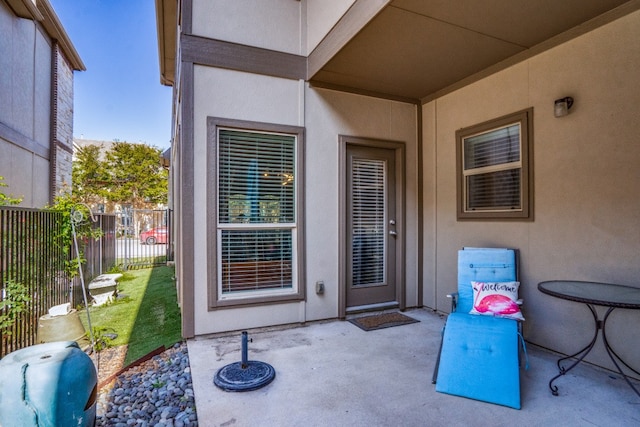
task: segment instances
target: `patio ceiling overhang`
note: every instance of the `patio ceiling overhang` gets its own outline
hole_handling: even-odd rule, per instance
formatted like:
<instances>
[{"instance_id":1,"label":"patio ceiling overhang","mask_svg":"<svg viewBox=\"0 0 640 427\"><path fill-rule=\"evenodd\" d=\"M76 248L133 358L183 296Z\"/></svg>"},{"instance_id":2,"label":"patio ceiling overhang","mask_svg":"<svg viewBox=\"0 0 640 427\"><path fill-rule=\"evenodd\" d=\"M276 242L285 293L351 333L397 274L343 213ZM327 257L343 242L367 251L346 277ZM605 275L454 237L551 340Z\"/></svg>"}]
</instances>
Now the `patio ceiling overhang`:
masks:
<instances>
[{"instance_id":1,"label":"patio ceiling overhang","mask_svg":"<svg viewBox=\"0 0 640 427\"><path fill-rule=\"evenodd\" d=\"M309 80L315 85L394 98L426 102L605 24L640 8L640 1L612 0L429 0L357 1L309 57ZM356 32L351 27L358 25L357 16L375 15Z\"/></svg>"},{"instance_id":2,"label":"patio ceiling overhang","mask_svg":"<svg viewBox=\"0 0 640 427\"><path fill-rule=\"evenodd\" d=\"M307 58L307 79L312 85L417 103L429 101L569 40L614 20L640 9L640 0L483 0L355 0L350 8ZM177 0L156 0L158 40L162 84L173 85L175 78Z\"/></svg>"}]
</instances>

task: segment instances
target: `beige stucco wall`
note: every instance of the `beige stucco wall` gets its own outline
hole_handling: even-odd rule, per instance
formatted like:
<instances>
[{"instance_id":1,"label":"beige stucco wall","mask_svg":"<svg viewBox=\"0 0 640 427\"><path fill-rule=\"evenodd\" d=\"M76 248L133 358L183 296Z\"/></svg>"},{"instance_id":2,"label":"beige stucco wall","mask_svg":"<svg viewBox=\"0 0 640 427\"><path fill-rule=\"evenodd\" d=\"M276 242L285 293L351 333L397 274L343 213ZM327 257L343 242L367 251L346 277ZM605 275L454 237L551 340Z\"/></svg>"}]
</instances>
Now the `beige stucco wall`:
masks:
<instances>
[{"instance_id":1,"label":"beige stucco wall","mask_svg":"<svg viewBox=\"0 0 640 427\"><path fill-rule=\"evenodd\" d=\"M205 37L294 54L301 54L306 47L300 37L302 25L301 12L301 3L297 1L284 0L257 1L253 0L193 0L193 33Z\"/></svg>"},{"instance_id":2,"label":"beige stucco wall","mask_svg":"<svg viewBox=\"0 0 640 427\"><path fill-rule=\"evenodd\" d=\"M406 236L406 259L405 274L407 306L414 307L418 304L417 269L417 157L416 106L414 105L321 89L308 89L306 93L306 126L307 138L306 159L307 186L306 190L307 276L310 287L318 280L323 280L327 289L324 295L318 296L309 288L307 313L310 319L329 318L338 316L338 249L342 243L338 241L339 220L338 203L339 152L338 137L343 135L404 142L406 146Z\"/></svg>"},{"instance_id":3,"label":"beige stucco wall","mask_svg":"<svg viewBox=\"0 0 640 427\"><path fill-rule=\"evenodd\" d=\"M214 235L214 230L195 233L194 248L195 275L198 279L195 290L195 334L204 334L239 329L338 317L338 176L339 134L405 142L407 149L406 160L407 194L416 194L417 180L417 157L416 106L412 105L325 90L310 89L304 82L199 66L195 66L195 137L195 230L206 230L208 188L204 185L207 169L206 119L210 116L305 127L305 197L306 245L304 249L306 258L306 302L275 304L259 307L207 310L207 272L208 258L214 255L207 253L207 239ZM417 264L417 198L409 196L406 203L407 251L406 273L407 293L407 306L418 305ZM324 281L326 290L322 296L315 293L315 283L318 279Z\"/></svg>"},{"instance_id":4,"label":"beige stucco wall","mask_svg":"<svg viewBox=\"0 0 640 427\"><path fill-rule=\"evenodd\" d=\"M570 279L618 283L639 287L640 265L636 259L640 242L640 157L638 107L640 103L640 84L637 71L640 67L640 12L636 12L503 71L426 104L423 109L424 138L424 292L426 305L446 312L450 308L444 294L454 290L456 281L456 251L463 246L506 246L521 249L521 294L525 300L525 337L532 342L567 353L575 352L589 341L594 331L591 315L584 305L555 299L540 293L535 286L543 280ZM523 109L534 107L534 222L456 222L455 130ZM617 351L637 369L640 338L640 311L616 310L610 320L608 334ZM559 119L553 116L553 100L571 95L576 101L568 116ZM589 359L608 368L612 366L599 342Z\"/></svg>"},{"instance_id":5,"label":"beige stucco wall","mask_svg":"<svg viewBox=\"0 0 640 427\"><path fill-rule=\"evenodd\" d=\"M195 96L194 101L194 175L196 179L194 190L195 220L195 230L206 230L208 193L206 184L207 170L207 117L215 117L298 126L304 126L304 82L201 66L195 66L194 73ZM207 232L196 232L194 236L194 259L196 283L195 290L195 333L200 334L278 324L300 322L304 321L304 303L294 303L257 307L208 311L207 274L208 259L214 254L207 254L207 239L215 235L215 229Z\"/></svg>"},{"instance_id":6,"label":"beige stucco wall","mask_svg":"<svg viewBox=\"0 0 640 427\"><path fill-rule=\"evenodd\" d=\"M283 52L308 56L353 4L356 0L272 0L268 1L242 0L193 0L193 33L209 38L221 40ZM246 13L249 9L253 13Z\"/></svg>"},{"instance_id":7,"label":"beige stucco wall","mask_svg":"<svg viewBox=\"0 0 640 427\"><path fill-rule=\"evenodd\" d=\"M640 95L637 71L640 66L640 12L636 12L541 54L423 105L422 158L422 259L418 259L418 162L416 109L414 105L309 87L305 82L195 65L194 145L195 213L193 260L183 260L195 264L195 334L200 334L337 317L338 313L338 168L340 134L406 142L406 306L425 306L447 312L450 304L445 295L456 288L456 252L462 246L506 246L520 249L522 296L525 300L525 337L530 341L569 354L585 345L593 332L591 315L583 305L554 299L538 292L536 286L541 281L555 279L593 280L638 286L637 250L640 245L640 202L635 195L640 189L640 147L637 143L640 127L637 117ZM207 310L207 240L214 230L206 230L207 208L207 164L206 121L208 116L299 126L306 128L305 174L306 240L306 301L247 308ZM456 181L455 130L531 107L533 111L534 220L529 222L481 221L456 221ZM194 5L194 34L296 54L309 53L351 5L352 0L333 0L333 14L322 14L319 1L276 1L272 10L248 9L247 2L195 0ZM610 336L620 355L636 364L640 334L638 312L617 310L610 320ZM553 118L553 100L572 95L576 101L569 117ZM588 360L611 367L600 343ZM243 6L255 14L216 13L217 6L229 10ZM315 295L314 283L322 279L326 288L325 295ZM251 26L259 16L262 22L257 30L238 31L239 27ZM306 27L298 23L305 12L309 15ZM214 22L223 16L232 17L226 22ZM423 282L418 284L420 266L423 270Z\"/></svg>"},{"instance_id":8,"label":"beige stucco wall","mask_svg":"<svg viewBox=\"0 0 640 427\"><path fill-rule=\"evenodd\" d=\"M305 54L309 55L353 4L356 0L301 0L306 18L306 32L307 42Z\"/></svg>"},{"instance_id":9,"label":"beige stucco wall","mask_svg":"<svg viewBox=\"0 0 640 427\"><path fill-rule=\"evenodd\" d=\"M194 173L195 237L193 250L195 270L195 334L203 334L230 330L338 317L338 176L339 134L406 142L406 194L417 194L417 153L416 106L396 102L309 88L305 82L195 65L194 70ZM306 274L306 302L284 303L260 307L208 310L207 269L208 262L207 241L215 230L203 233L196 230L206 230L208 190L204 184L207 174L206 120L208 116L305 127L305 168ZM331 0L330 5L316 0L255 2L228 0L214 2L195 0L193 4L193 33L205 37L290 53L306 55L331 29L355 0ZM407 306L418 306L417 213L417 197L409 196L406 201L406 260ZM326 288L324 295L315 294L315 282L323 280Z\"/></svg>"}]
</instances>

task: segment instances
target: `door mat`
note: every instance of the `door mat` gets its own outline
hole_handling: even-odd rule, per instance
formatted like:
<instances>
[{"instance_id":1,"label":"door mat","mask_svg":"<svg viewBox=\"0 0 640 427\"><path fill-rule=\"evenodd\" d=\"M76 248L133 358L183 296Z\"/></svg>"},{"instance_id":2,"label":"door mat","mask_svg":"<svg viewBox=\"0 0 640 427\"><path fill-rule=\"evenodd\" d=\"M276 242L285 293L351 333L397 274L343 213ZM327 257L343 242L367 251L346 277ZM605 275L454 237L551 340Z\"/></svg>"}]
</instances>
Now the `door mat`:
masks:
<instances>
[{"instance_id":1,"label":"door mat","mask_svg":"<svg viewBox=\"0 0 640 427\"><path fill-rule=\"evenodd\" d=\"M348 321L365 331L369 331L386 328L419 322L420 321L413 318L397 312L391 313L379 314L351 319Z\"/></svg>"}]
</instances>

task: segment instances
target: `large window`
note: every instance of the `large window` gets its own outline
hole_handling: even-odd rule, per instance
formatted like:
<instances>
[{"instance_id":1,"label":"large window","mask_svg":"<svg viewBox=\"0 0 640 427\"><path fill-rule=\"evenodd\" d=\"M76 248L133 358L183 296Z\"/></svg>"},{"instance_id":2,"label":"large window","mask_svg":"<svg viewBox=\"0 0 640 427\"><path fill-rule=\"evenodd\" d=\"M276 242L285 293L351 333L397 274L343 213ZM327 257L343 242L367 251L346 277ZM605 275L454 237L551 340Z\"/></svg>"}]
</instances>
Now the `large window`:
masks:
<instances>
[{"instance_id":1,"label":"large window","mask_svg":"<svg viewBox=\"0 0 640 427\"><path fill-rule=\"evenodd\" d=\"M231 121L212 120L210 124L210 139L215 140L215 155L210 155L210 170L214 169L216 194L215 201L215 247L210 247L215 255L215 270L209 273L215 277L215 301L211 301L213 306L268 302L274 300L302 298L300 245L301 239L301 206L300 199L301 171L300 152L302 148L302 129Z\"/></svg>"},{"instance_id":2,"label":"large window","mask_svg":"<svg viewBox=\"0 0 640 427\"><path fill-rule=\"evenodd\" d=\"M532 108L461 130L456 133L458 173L458 219L478 219L482 218L505 219L532 219L532 181L531 177L532 167L531 163L532 137Z\"/></svg>"}]
</instances>

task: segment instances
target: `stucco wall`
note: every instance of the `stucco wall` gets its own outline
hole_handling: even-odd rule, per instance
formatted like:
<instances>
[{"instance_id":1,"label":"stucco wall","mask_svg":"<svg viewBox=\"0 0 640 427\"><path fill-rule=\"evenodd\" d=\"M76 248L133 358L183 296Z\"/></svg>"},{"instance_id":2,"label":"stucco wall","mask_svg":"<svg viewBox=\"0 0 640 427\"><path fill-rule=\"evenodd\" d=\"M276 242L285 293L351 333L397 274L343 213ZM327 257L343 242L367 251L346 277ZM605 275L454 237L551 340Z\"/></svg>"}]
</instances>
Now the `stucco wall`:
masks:
<instances>
[{"instance_id":1,"label":"stucco wall","mask_svg":"<svg viewBox=\"0 0 640 427\"><path fill-rule=\"evenodd\" d=\"M49 202L49 161L51 110L51 46L47 37L41 33L33 21L16 17L4 3L0 3L0 74L0 157L0 175L5 177L5 183L9 185L8 192L25 198L20 206L41 207Z\"/></svg>"},{"instance_id":2,"label":"stucco wall","mask_svg":"<svg viewBox=\"0 0 640 427\"><path fill-rule=\"evenodd\" d=\"M267 2L250 0L193 0L193 33L205 37L294 54L302 54L304 47L300 36L302 23L300 2L289 0L271 0Z\"/></svg>"},{"instance_id":3,"label":"stucco wall","mask_svg":"<svg viewBox=\"0 0 640 427\"><path fill-rule=\"evenodd\" d=\"M280 0L265 2L257 2L253 0L218 0L214 2L206 0L194 0L193 5L193 33L209 38L226 41L278 51L308 56L353 4L356 0ZM249 9L254 13L245 13Z\"/></svg>"},{"instance_id":4,"label":"stucco wall","mask_svg":"<svg viewBox=\"0 0 640 427\"><path fill-rule=\"evenodd\" d=\"M339 152L338 136L342 135L403 142L406 146L405 184L406 196L405 216L406 232L404 237L406 246L406 266L398 267L405 269L406 303L408 307L415 307L418 303L417 273L418 269L417 250L417 158L416 105L321 89L308 89L306 93L307 171L306 205L307 211L307 276L310 284L323 279L327 290L323 296L316 295L313 291L308 295L309 305L307 312L311 318L337 317L338 304L338 249L342 243L338 241L339 220L338 203Z\"/></svg>"},{"instance_id":5,"label":"stucco wall","mask_svg":"<svg viewBox=\"0 0 640 427\"><path fill-rule=\"evenodd\" d=\"M198 279L195 291L195 315L196 335L229 330L333 318L338 316L338 178L339 134L406 142L407 151L406 158L407 194L417 194L417 159L416 106L412 105L331 91L311 89L303 82L206 67L196 66L194 111L195 135L195 230L206 230L208 190L204 184L207 170L206 118L210 116L305 127L305 170L306 272L307 295L306 302L275 304L264 307L237 308L207 311L207 272L208 258L214 255L207 253L207 239L214 235L214 230L195 233L194 250L195 275ZM416 198L408 195L406 204L407 248L406 277L408 306L417 306L417 212ZM314 288L317 280L324 280L326 290L323 295L316 295Z\"/></svg>"},{"instance_id":6,"label":"stucco wall","mask_svg":"<svg viewBox=\"0 0 640 427\"><path fill-rule=\"evenodd\" d=\"M194 69L194 195L195 228L193 249L195 269L194 322L196 335L223 331L338 317L338 178L339 134L406 142L406 194L417 194L417 161L416 106L354 95L309 88L306 82L196 65ZM204 185L207 174L207 116L305 127L305 213L306 301L210 311L208 307L207 268L209 258L214 254L207 254L207 239L215 235L215 230L206 230L207 206L210 190ZM193 0L192 33L199 36L294 54L305 55L316 46L355 0L303 1L281 0L266 2L227 0L217 1ZM417 197L407 197L406 204L407 253L406 260L407 306L418 306L417 251ZM318 279L324 281L326 290L323 296L315 294L315 283Z\"/></svg>"},{"instance_id":7,"label":"stucco wall","mask_svg":"<svg viewBox=\"0 0 640 427\"><path fill-rule=\"evenodd\" d=\"M450 309L444 294L454 290L456 281L456 251L463 246L506 246L521 249L521 294L525 301L525 337L532 342L566 353L575 352L589 341L593 333L591 314L584 305L555 299L540 293L536 285L543 280L570 279L619 283L638 287L640 272L637 255L640 244L640 199L636 196L640 191L640 157L638 107L640 103L640 86L637 75L640 62L640 12L636 12L501 72L426 104L423 109L425 269L424 292L426 305L445 311ZM456 222L455 130L530 107L534 107L534 222ZM640 328L628 326L640 324L640 312L618 309L609 320L610 340L620 354L638 368ZM553 100L571 95L576 102L567 117L553 117ZM604 366L612 366L599 342L589 359Z\"/></svg>"},{"instance_id":8,"label":"stucco wall","mask_svg":"<svg viewBox=\"0 0 640 427\"><path fill-rule=\"evenodd\" d=\"M194 174L196 178L194 189L195 221L194 254L195 275L198 279L195 288L195 334L203 334L228 330L304 321L304 303L295 303L271 305L266 307L257 307L208 311L207 274L208 259L214 254L207 254L207 239L215 236L215 230L206 231L208 193L206 184L207 170L207 116L297 126L303 126L304 82L201 66L194 66Z\"/></svg>"},{"instance_id":9,"label":"stucco wall","mask_svg":"<svg viewBox=\"0 0 640 427\"><path fill-rule=\"evenodd\" d=\"M356 0L300 0L306 10L306 27L307 45L305 54L309 55L353 4Z\"/></svg>"},{"instance_id":10,"label":"stucco wall","mask_svg":"<svg viewBox=\"0 0 640 427\"><path fill-rule=\"evenodd\" d=\"M238 329L331 318L338 316L338 168L340 134L406 142L406 266L407 306L423 305L446 312L451 302L444 296L456 288L456 251L463 246L500 246L520 249L521 296L525 299L525 336L531 342L570 354L588 342L593 332L591 315L584 305L553 299L537 291L537 282L554 279L592 280L638 286L637 249L640 245L640 202L635 195L640 189L640 147L637 143L640 127L636 112L640 99L637 71L640 65L640 12L636 12L537 56L439 98L422 106L422 143L423 257L418 260L418 165L415 105L309 87L305 82L195 65L194 78L194 231L194 260L183 260L195 265L195 335ZM306 302L207 311L207 240L214 230L207 230L207 116L305 127L306 135ZM455 130L528 108L533 106L534 221L456 221ZM299 25L300 13L311 13L319 2L277 1L272 11L257 10L250 17L216 12L218 6L227 11L248 4L231 0L213 3L194 1L194 34L297 54L313 48L351 3L335 0L345 9L330 16L319 13L308 21L306 30ZM610 319L610 336L620 355L636 364L640 329L626 326L638 324L640 312L617 310ZM566 96L573 96L576 103L567 117L553 118L553 100ZM588 360L611 367L600 343ZM313 287L317 280L325 281L326 294L316 296ZM419 298L418 275L421 261L423 270L422 302ZM251 26L260 15L259 30L238 31L239 27ZM212 22L232 15L230 22Z\"/></svg>"}]
</instances>

